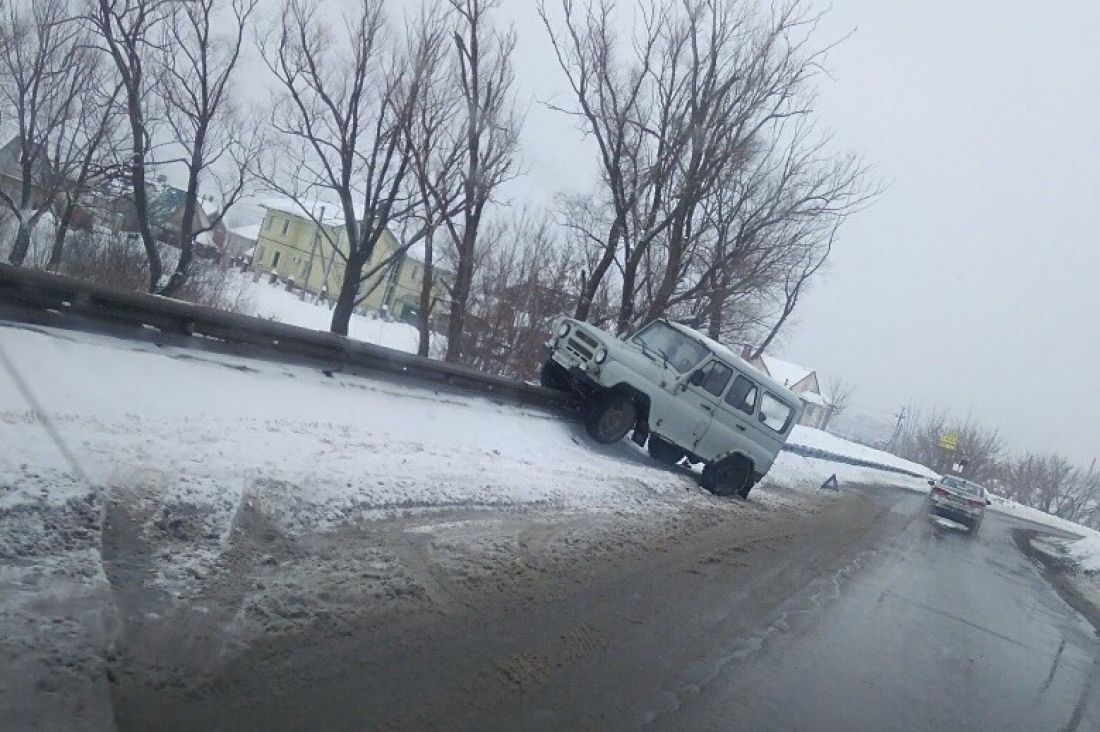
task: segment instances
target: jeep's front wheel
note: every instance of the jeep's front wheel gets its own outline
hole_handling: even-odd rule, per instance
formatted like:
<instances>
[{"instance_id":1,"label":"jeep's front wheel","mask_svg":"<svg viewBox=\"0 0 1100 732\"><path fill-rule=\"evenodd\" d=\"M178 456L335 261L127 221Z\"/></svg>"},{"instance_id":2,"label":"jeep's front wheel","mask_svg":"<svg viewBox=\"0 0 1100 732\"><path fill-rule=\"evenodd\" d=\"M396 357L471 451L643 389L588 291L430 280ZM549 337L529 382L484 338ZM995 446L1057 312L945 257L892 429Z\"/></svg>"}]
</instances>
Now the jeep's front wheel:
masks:
<instances>
[{"instance_id":1,"label":"jeep's front wheel","mask_svg":"<svg viewBox=\"0 0 1100 732\"><path fill-rule=\"evenodd\" d=\"M568 371L562 366L551 359L546 361L540 369L540 384L546 388L558 391L568 391L570 386L570 377Z\"/></svg>"},{"instance_id":2,"label":"jeep's front wheel","mask_svg":"<svg viewBox=\"0 0 1100 732\"><path fill-rule=\"evenodd\" d=\"M746 457L735 455L728 458L705 465L702 475L702 486L718 496L725 496L738 495L745 499L752 486L752 464Z\"/></svg>"},{"instance_id":3,"label":"jeep's front wheel","mask_svg":"<svg viewBox=\"0 0 1100 732\"><path fill-rule=\"evenodd\" d=\"M672 466L676 464L685 456L685 452L675 445L665 440L657 435L651 434L648 440L647 449L650 456L659 462Z\"/></svg>"},{"instance_id":4,"label":"jeep's front wheel","mask_svg":"<svg viewBox=\"0 0 1100 732\"><path fill-rule=\"evenodd\" d=\"M608 391L600 395L593 404L586 421L587 432L597 443L610 444L620 440L635 426L638 414L636 406L631 398L622 392Z\"/></svg>"}]
</instances>

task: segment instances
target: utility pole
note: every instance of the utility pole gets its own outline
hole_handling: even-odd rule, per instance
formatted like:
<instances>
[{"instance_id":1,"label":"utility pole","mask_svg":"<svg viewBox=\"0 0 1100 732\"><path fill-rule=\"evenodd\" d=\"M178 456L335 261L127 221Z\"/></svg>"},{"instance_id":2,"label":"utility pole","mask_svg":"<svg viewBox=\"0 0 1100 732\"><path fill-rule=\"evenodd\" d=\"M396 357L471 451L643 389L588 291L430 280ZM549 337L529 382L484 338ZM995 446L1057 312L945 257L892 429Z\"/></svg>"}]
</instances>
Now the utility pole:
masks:
<instances>
[{"instance_id":1,"label":"utility pole","mask_svg":"<svg viewBox=\"0 0 1100 732\"><path fill-rule=\"evenodd\" d=\"M314 257L320 244L320 239L323 233L325 217L325 208L323 205L320 210L320 223L313 239L306 271L303 279L302 298L304 300L306 291L309 285L309 281L312 273Z\"/></svg>"},{"instance_id":2,"label":"utility pole","mask_svg":"<svg viewBox=\"0 0 1100 732\"><path fill-rule=\"evenodd\" d=\"M894 449L901 433L903 423L906 418L906 408L902 407L895 416L897 419L896 427L890 441L889 446L892 451Z\"/></svg>"}]
</instances>

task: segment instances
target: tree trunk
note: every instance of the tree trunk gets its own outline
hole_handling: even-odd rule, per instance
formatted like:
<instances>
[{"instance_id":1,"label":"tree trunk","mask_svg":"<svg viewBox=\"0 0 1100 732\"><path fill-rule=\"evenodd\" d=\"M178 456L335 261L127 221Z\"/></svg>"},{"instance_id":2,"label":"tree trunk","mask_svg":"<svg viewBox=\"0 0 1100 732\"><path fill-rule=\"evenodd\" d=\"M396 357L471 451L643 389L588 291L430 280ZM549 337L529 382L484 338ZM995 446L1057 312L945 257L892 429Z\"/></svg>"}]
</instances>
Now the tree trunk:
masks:
<instances>
[{"instance_id":1,"label":"tree trunk","mask_svg":"<svg viewBox=\"0 0 1100 732\"><path fill-rule=\"evenodd\" d=\"M602 281L613 262L621 234L620 224L616 220L609 230L608 241L603 253L584 285L574 314L575 319L584 321L589 319L592 303Z\"/></svg>"},{"instance_id":2,"label":"tree trunk","mask_svg":"<svg viewBox=\"0 0 1100 732\"><path fill-rule=\"evenodd\" d=\"M350 253L344 272L340 290L333 311L333 315L329 331L339 335L347 336L349 332L350 318L353 313L358 293L359 281L363 267L369 259L356 249Z\"/></svg>"},{"instance_id":3,"label":"tree trunk","mask_svg":"<svg viewBox=\"0 0 1100 732\"><path fill-rule=\"evenodd\" d=\"M432 232L428 231L425 240L425 254L421 288L419 295L418 355L425 357L429 356L430 346L430 317L432 306L432 289L434 273L433 260L433 249Z\"/></svg>"},{"instance_id":4,"label":"tree trunk","mask_svg":"<svg viewBox=\"0 0 1100 732\"><path fill-rule=\"evenodd\" d=\"M9 262L14 265L19 266L23 265L30 246L31 228L21 217L13 246L9 258Z\"/></svg>"},{"instance_id":5,"label":"tree trunk","mask_svg":"<svg viewBox=\"0 0 1100 732\"><path fill-rule=\"evenodd\" d=\"M54 239L49 260L47 266L47 270L53 272L59 271L63 254L65 241L73 215L75 211L75 204L70 203L65 206L55 231Z\"/></svg>"},{"instance_id":6,"label":"tree trunk","mask_svg":"<svg viewBox=\"0 0 1100 732\"><path fill-rule=\"evenodd\" d=\"M445 361L457 364L463 356L464 324L473 277L473 250L476 234L476 221L472 225L468 222L463 234L455 281L452 289L451 310L448 325L448 341Z\"/></svg>"},{"instance_id":7,"label":"tree trunk","mask_svg":"<svg viewBox=\"0 0 1100 732\"><path fill-rule=\"evenodd\" d=\"M205 141L205 130L200 128L196 134L190 166L190 172L185 198L183 216L181 220L178 243L180 254L175 270L160 293L165 296L174 296L186 281L193 258L194 242L194 221L198 208L198 177L196 172L202 164L202 153Z\"/></svg>"},{"instance_id":8,"label":"tree trunk","mask_svg":"<svg viewBox=\"0 0 1100 732\"><path fill-rule=\"evenodd\" d=\"M132 155L130 164L135 216L149 266L149 292L155 292L164 271L156 244L148 219L148 199L145 175L145 159L146 153L144 119L138 90L139 84L133 83L128 91L128 108L132 140Z\"/></svg>"}]
</instances>

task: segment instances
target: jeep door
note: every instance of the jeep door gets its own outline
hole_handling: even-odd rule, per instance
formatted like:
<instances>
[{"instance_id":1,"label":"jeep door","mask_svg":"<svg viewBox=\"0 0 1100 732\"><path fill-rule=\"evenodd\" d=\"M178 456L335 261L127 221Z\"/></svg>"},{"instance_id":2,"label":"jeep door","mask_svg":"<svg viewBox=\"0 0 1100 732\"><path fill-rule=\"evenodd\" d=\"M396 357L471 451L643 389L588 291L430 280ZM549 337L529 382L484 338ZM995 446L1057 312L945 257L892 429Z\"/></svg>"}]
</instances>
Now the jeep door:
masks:
<instances>
[{"instance_id":1,"label":"jeep door","mask_svg":"<svg viewBox=\"0 0 1100 732\"><path fill-rule=\"evenodd\" d=\"M671 440L695 453L704 459L711 459L701 449L722 397L734 374L733 368L715 358L708 358L701 366L685 376L679 387L680 393L677 407L682 416L677 425L676 435L662 433Z\"/></svg>"},{"instance_id":2,"label":"jeep door","mask_svg":"<svg viewBox=\"0 0 1100 732\"><path fill-rule=\"evenodd\" d=\"M752 459L757 470L762 473L768 469L783 444L783 431L792 412L789 406L779 400L748 375L734 369L728 389L715 401L712 421L698 446L698 455L707 459L716 459L732 452L742 452Z\"/></svg>"}]
</instances>

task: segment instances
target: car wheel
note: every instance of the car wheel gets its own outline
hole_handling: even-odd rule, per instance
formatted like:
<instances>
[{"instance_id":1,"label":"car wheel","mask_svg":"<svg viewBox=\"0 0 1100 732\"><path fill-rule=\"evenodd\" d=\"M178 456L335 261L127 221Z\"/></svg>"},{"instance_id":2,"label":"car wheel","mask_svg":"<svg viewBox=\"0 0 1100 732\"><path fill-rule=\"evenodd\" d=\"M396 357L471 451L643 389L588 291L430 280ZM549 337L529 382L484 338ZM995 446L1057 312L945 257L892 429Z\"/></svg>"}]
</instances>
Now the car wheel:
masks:
<instances>
[{"instance_id":1,"label":"car wheel","mask_svg":"<svg viewBox=\"0 0 1100 732\"><path fill-rule=\"evenodd\" d=\"M603 444L609 444L619 441L634 427L637 420L637 409L632 399L622 392L610 391L599 396L593 405L586 422L587 433L597 442Z\"/></svg>"},{"instance_id":2,"label":"car wheel","mask_svg":"<svg viewBox=\"0 0 1100 732\"><path fill-rule=\"evenodd\" d=\"M741 456L734 456L708 465L703 469L702 480L703 487L715 494L721 496L728 496L736 494L746 498L751 487L752 465L749 460Z\"/></svg>"},{"instance_id":3,"label":"car wheel","mask_svg":"<svg viewBox=\"0 0 1100 732\"><path fill-rule=\"evenodd\" d=\"M647 450L650 456L659 462L669 465L675 465L685 456L685 452L681 449L673 444L656 435L650 435L647 445Z\"/></svg>"},{"instance_id":4,"label":"car wheel","mask_svg":"<svg viewBox=\"0 0 1100 732\"><path fill-rule=\"evenodd\" d=\"M758 483L762 476L753 473L738 494L741 498L746 500L752 488Z\"/></svg>"},{"instance_id":5,"label":"car wheel","mask_svg":"<svg viewBox=\"0 0 1100 732\"><path fill-rule=\"evenodd\" d=\"M546 388L559 391L569 391L570 377L568 372L563 366L552 360L547 360L540 369L540 384Z\"/></svg>"}]
</instances>

